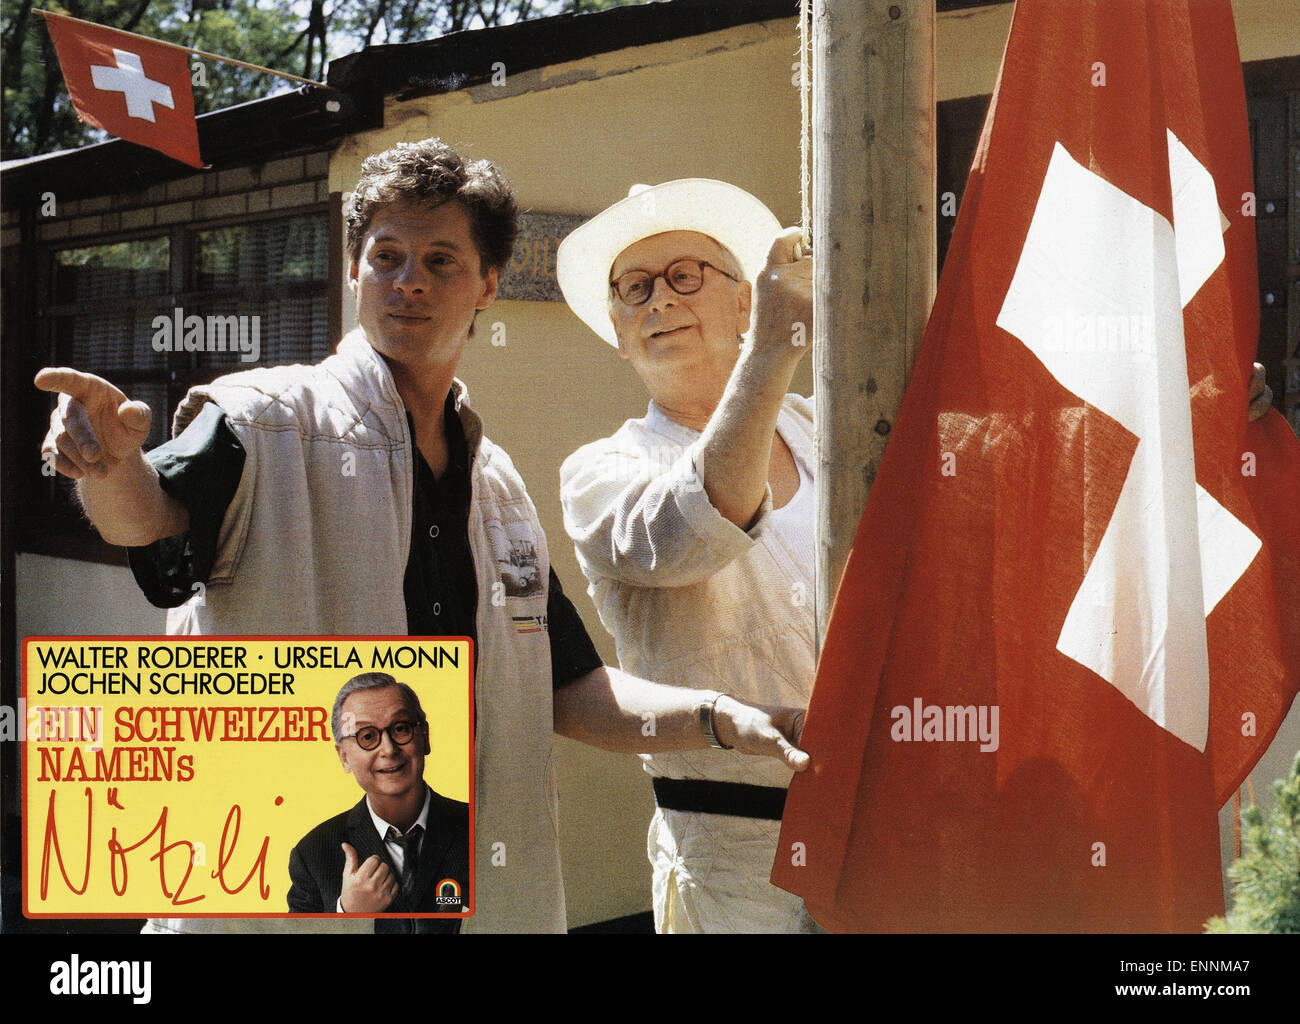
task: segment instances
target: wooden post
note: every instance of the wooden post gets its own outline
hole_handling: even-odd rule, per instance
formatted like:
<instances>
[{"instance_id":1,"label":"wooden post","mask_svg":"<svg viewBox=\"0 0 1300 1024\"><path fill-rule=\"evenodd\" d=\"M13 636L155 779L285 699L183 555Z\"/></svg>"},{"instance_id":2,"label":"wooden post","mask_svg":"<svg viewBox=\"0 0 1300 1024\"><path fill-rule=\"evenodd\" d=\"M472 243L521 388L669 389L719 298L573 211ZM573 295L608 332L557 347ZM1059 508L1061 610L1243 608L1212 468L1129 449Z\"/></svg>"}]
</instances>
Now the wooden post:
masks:
<instances>
[{"instance_id":1,"label":"wooden post","mask_svg":"<svg viewBox=\"0 0 1300 1024\"><path fill-rule=\"evenodd\" d=\"M817 615L819 638L824 632L839 579L898 410L935 292L935 203L934 50L935 16L933 0L816 0L814 11L813 245L815 256L815 396L818 437L817 524Z\"/></svg>"}]
</instances>

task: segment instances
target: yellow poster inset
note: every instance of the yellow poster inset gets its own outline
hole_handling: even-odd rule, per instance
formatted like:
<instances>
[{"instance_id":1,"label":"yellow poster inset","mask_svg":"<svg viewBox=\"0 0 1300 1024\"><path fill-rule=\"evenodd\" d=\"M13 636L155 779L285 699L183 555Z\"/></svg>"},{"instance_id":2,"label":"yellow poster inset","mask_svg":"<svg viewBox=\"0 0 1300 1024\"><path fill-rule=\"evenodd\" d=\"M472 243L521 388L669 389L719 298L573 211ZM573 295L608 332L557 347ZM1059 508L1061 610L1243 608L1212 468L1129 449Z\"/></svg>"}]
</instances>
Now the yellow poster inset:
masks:
<instances>
[{"instance_id":1,"label":"yellow poster inset","mask_svg":"<svg viewBox=\"0 0 1300 1024\"><path fill-rule=\"evenodd\" d=\"M324 637L31 637L24 642L23 697L24 913L30 917L103 917L270 916L289 912L467 916L473 911L473 758L472 643L466 638Z\"/></svg>"}]
</instances>

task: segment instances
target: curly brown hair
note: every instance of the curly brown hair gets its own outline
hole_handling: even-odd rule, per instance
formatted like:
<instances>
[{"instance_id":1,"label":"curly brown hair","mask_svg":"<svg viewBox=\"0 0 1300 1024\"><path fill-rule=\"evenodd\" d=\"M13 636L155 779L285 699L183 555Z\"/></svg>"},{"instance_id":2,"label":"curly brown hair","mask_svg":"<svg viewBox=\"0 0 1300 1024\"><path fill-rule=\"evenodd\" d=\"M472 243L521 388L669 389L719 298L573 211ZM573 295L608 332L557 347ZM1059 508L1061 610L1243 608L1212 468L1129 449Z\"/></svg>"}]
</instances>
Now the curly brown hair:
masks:
<instances>
[{"instance_id":1,"label":"curly brown hair","mask_svg":"<svg viewBox=\"0 0 1300 1024\"><path fill-rule=\"evenodd\" d=\"M472 237L479 254L482 272L492 269L502 271L511 258L517 233L518 208L512 188L502 172L490 160L465 161L457 151L437 137L414 142L400 142L388 150L367 157L363 163L361 176L345 207L346 243L350 259L358 262L370 222L378 209L394 204L413 203L435 207L452 200L460 202L469 215Z\"/></svg>"}]
</instances>

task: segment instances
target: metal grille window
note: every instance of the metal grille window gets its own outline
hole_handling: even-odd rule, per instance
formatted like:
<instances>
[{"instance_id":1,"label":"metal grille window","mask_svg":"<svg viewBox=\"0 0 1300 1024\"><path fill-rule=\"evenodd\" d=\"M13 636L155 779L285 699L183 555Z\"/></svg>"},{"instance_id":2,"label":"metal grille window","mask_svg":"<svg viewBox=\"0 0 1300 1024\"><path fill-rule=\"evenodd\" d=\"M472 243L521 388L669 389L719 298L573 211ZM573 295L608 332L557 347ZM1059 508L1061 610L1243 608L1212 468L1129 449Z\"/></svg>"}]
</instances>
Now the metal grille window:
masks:
<instances>
[{"instance_id":1,"label":"metal grille window","mask_svg":"<svg viewBox=\"0 0 1300 1024\"><path fill-rule=\"evenodd\" d=\"M207 316L258 316L259 322L260 366L315 361L328 354L328 319L324 295L328 272L328 227L325 215L312 215L196 231L193 236L194 293L187 311ZM218 352L203 352L198 364L217 368L230 361L228 355Z\"/></svg>"},{"instance_id":2,"label":"metal grille window","mask_svg":"<svg viewBox=\"0 0 1300 1024\"><path fill-rule=\"evenodd\" d=\"M318 215L274 221L267 221L195 232L195 256L196 286L206 291L271 284L308 284L322 279L328 264L328 232L325 219Z\"/></svg>"},{"instance_id":3,"label":"metal grille window","mask_svg":"<svg viewBox=\"0 0 1300 1024\"><path fill-rule=\"evenodd\" d=\"M168 440L173 410L189 388L224 374L261 366L320 361L330 350L328 214L324 210L196 229L182 225L152 236L86 243L48 250L39 316L45 327L45 365L66 365L107 378L131 398L147 402L155 414L146 449ZM43 508L32 510L30 536L47 534L52 523L84 533L70 480L57 476L42 480Z\"/></svg>"},{"instance_id":4,"label":"metal grille window","mask_svg":"<svg viewBox=\"0 0 1300 1024\"><path fill-rule=\"evenodd\" d=\"M138 344L154 315L167 308L171 243L168 237L163 237L57 250L53 254L51 289L53 300L51 315L54 350L61 362L107 377L146 368L163 369L162 362L140 358L151 352Z\"/></svg>"},{"instance_id":5,"label":"metal grille window","mask_svg":"<svg viewBox=\"0 0 1300 1024\"><path fill-rule=\"evenodd\" d=\"M56 303L77 302L92 302L129 296L144 296L161 294L167 290L170 255L169 238L161 237L86 247L56 250L54 265L54 299Z\"/></svg>"}]
</instances>

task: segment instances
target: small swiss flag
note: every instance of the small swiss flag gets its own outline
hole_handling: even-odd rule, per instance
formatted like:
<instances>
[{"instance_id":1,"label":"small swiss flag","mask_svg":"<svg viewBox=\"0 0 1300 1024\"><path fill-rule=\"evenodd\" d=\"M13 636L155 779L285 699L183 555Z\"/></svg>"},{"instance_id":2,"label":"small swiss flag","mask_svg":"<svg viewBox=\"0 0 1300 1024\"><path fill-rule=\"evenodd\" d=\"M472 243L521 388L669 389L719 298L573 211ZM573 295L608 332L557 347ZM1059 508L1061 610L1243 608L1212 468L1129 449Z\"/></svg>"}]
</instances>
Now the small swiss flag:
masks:
<instances>
[{"instance_id":1,"label":"small swiss flag","mask_svg":"<svg viewBox=\"0 0 1300 1024\"><path fill-rule=\"evenodd\" d=\"M186 52L137 35L47 13L46 20L74 108L82 121L129 141L152 148L199 169L205 167L200 155Z\"/></svg>"}]
</instances>

